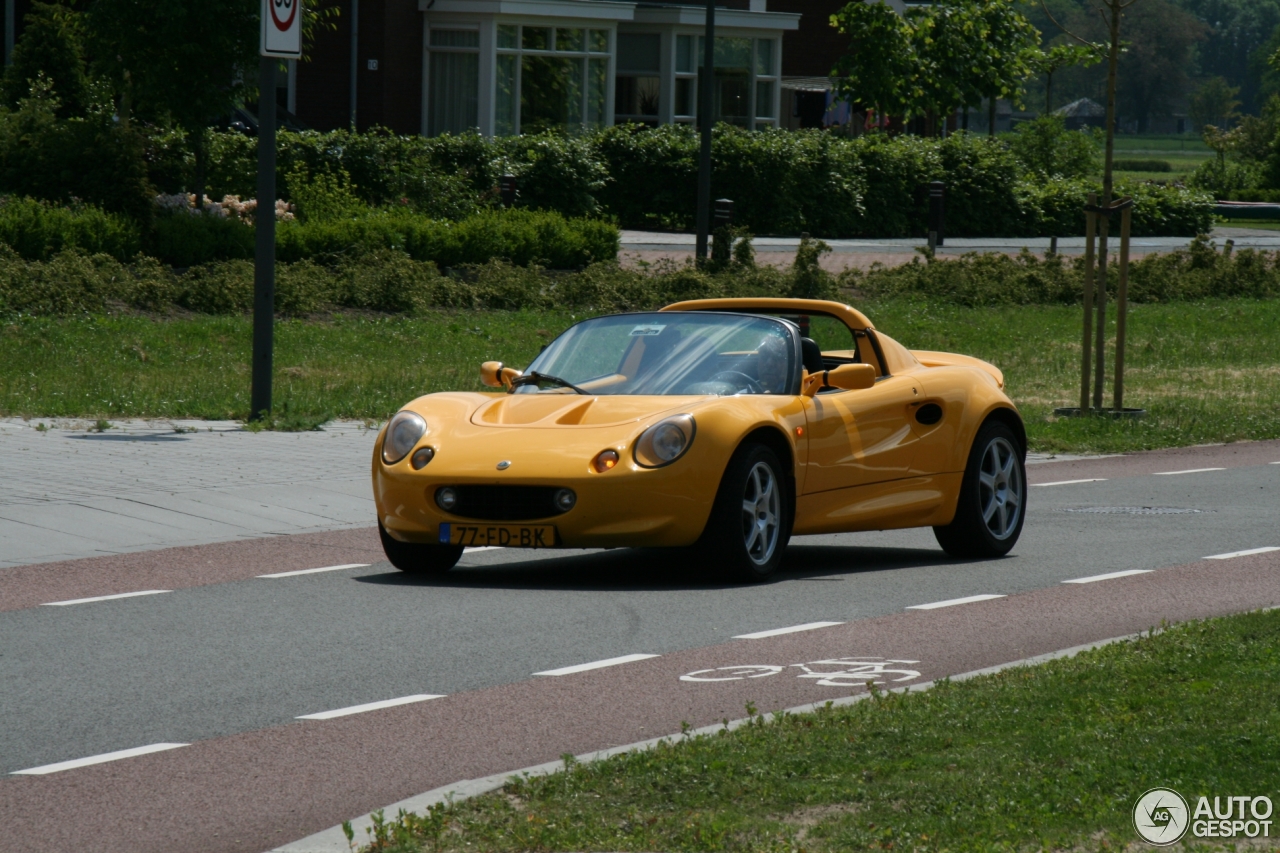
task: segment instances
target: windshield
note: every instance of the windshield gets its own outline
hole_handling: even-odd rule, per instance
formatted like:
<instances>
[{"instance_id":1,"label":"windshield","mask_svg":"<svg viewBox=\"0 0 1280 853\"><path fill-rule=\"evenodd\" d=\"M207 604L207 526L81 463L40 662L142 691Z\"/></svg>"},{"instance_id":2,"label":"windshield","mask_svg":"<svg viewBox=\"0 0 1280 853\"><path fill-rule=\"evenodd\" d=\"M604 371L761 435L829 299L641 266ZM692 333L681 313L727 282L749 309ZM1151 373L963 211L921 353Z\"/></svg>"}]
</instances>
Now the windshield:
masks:
<instances>
[{"instance_id":1,"label":"windshield","mask_svg":"<svg viewBox=\"0 0 1280 853\"><path fill-rule=\"evenodd\" d=\"M526 383L512 389L514 393L584 393L607 395L797 394L799 367L792 329L783 320L738 314L672 312L617 315L582 321L554 340L525 371Z\"/></svg>"}]
</instances>

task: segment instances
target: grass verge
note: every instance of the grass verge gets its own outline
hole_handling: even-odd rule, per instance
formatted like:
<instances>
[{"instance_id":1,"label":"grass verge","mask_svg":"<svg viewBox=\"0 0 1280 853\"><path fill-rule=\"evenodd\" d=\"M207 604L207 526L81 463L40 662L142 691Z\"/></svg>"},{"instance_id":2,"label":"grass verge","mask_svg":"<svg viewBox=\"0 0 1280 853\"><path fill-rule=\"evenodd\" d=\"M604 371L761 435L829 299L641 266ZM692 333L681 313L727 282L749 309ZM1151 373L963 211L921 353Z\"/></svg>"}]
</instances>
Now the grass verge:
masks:
<instances>
[{"instance_id":1,"label":"grass verge","mask_svg":"<svg viewBox=\"0 0 1280 853\"><path fill-rule=\"evenodd\" d=\"M1068 306L969 307L898 298L858 302L880 329L913 348L953 351L985 358L1004 369L1010 394L1023 412L1035 450L1113 452L1280 436L1280 300L1228 300L1131 306L1127 354L1126 405L1146 408L1148 417L1131 423L1097 419L1054 419L1052 409L1078 401L1080 308ZM243 418L248 415L250 320L240 316L156 317L118 314L68 318L20 317L0 325L0 414L76 418ZM302 429L319 417L384 418L417 395L443 390L480 389L478 365L489 358L525 365L545 343L584 314L579 310L435 312L413 317L347 313L316 319L279 321L276 332L275 402L278 416Z\"/></svg>"},{"instance_id":2,"label":"grass verge","mask_svg":"<svg viewBox=\"0 0 1280 853\"><path fill-rule=\"evenodd\" d=\"M1280 683L1272 677L1280 664L1280 612L1271 611L1192 623L1039 666L1021 668L911 694L879 694L867 701L811 714L760 716L749 726L584 765L567 762L565 773L510 781L501 791L384 823L371 849L387 852L484 850L845 851L1114 850L1139 845L1130 814L1137 797L1152 787L1171 787L1195 806L1200 796L1271 796L1280 784Z\"/></svg>"}]
</instances>

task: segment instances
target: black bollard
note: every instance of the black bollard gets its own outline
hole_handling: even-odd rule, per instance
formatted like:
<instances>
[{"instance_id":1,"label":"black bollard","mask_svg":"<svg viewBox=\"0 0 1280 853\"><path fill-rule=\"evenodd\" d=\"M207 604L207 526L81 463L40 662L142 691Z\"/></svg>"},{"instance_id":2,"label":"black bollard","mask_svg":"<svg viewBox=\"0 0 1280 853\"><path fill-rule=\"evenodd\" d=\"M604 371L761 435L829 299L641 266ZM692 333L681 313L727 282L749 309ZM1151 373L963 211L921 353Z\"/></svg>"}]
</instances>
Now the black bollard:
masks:
<instances>
[{"instance_id":1,"label":"black bollard","mask_svg":"<svg viewBox=\"0 0 1280 853\"><path fill-rule=\"evenodd\" d=\"M514 175L508 174L504 174L500 179L500 194L503 206L509 209L514 207L519 194L517 179Z\"/></svg>"},{"instance_id":2,"label":"black bollard","mask_svg":"<svg viewBox=\"0 0 1280 853\"><path fill-rule=\"evenodd\" d=\"M934 181L929 184L929 227L931 247L944 245L945 218L944 213L944 184L940 181Z\"/></svg>"}]
</instances>

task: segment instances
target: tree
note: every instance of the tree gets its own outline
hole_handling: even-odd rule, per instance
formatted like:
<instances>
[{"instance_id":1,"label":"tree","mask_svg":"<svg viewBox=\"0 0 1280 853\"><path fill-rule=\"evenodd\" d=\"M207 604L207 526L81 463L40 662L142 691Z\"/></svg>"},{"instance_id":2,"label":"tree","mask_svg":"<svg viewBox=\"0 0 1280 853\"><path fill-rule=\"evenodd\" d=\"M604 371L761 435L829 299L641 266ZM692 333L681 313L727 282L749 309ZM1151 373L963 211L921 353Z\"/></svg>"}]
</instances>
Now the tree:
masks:
<instances>
[{"instance_id":1,"label":"tree","mask_svg":"<svg viewBox=\"0 0 1280 853\"><path fill-rule=\"evenodd\" d=\"M1205 39L1197 45L1195 52L1196 75L1205 77L1222 76L1230 86L1240 87L1243 112L1256 114L1267 100L1261 89L1259 57L1265 61L1265 55L1259 56L1269 37L1280 25L1280 0L1173 0L1180 8L1193 16L1207 27Z\"/></svg>"},{"instance_id":2,"label":"tree","mask_svg":"<svg viewBox=\"0 0 1280 853\"><path fill-rule=\"evenodd\" d=\"M1237 109L1242 103L1235 97L1239 94L1240 87L1231 87L1223 77L1214 77L1206 82L1189 98L1188 109L1193 128L1196 132L1207 131L1206 126L1211 125L1221 128L1229 127L1239 116Z\"/></svg>"},{"instance_id":3,"label":"tree","mask_svg":"<svg viewBox=\"0 0 1280 853\"><path fill-rule=\"evenodd\" d=\"M841 80L836 90L853 103L875 108L878 113L909 114L917 101L916 82L918 76L910 29L906 21L887 4L853 1L830 18L831 25L850 37L849 49L837 61L832 74Z\"/></svg>"},{"instance_id":4,"label":"tree","mask_svg":"<svg viewBox=\"0 0 1280 853\"><path fill-rule=\"evenodd\" d=\"M89 83L85 68L82 25L79 14L62 5L36 1L24 19L25 28L13 51L11 64L4 71L2 86L5 105L13 109L31 93L32 85L43 75L60 104L58 111L60 117L83 114L87 106Z\"/></svg>"},{"instance_id":5,"label":"tree","mask_svg":"<svg viewBox=\"0 0 1280 853\"><path fill-rule=\"evenodd\" d=\"M1120 57L1119 68L1121 84L1118 89L1119 109L1127 116L1137 119L1139 132L1145 132L1153 115L1167 115L1190 85L1188 70L1192 66L1193 48L1207 36L1208 28L1189 14L1164 0L1144 0L1126 13L1126 49Z\"/></svg>"}]
</instances>

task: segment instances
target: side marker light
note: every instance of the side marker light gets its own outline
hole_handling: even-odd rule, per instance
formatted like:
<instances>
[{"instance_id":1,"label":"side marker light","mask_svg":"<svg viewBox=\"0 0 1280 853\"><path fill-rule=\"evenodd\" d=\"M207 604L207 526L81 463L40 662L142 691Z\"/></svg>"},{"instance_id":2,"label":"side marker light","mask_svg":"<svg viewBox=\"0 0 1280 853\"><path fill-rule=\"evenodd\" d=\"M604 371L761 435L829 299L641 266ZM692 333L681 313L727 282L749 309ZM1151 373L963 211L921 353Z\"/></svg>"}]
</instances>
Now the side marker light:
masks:
<instances>
[{"instance_id":1,"label":"side marker light","mask_svg":"<svg viewBox=\"0 0 1280 853\"><path fill-rule=\"evenodd\" d=\"M435 451L430 447L423 447L416 451L411 458L411 465L414 470L419 470L426 466L433 458Z\"/></svg>"}]
</instances>

